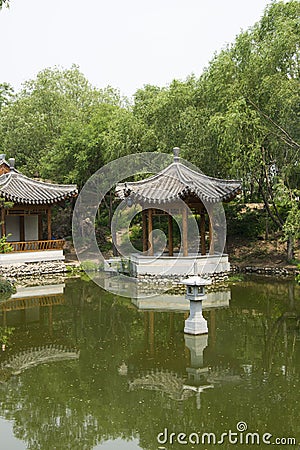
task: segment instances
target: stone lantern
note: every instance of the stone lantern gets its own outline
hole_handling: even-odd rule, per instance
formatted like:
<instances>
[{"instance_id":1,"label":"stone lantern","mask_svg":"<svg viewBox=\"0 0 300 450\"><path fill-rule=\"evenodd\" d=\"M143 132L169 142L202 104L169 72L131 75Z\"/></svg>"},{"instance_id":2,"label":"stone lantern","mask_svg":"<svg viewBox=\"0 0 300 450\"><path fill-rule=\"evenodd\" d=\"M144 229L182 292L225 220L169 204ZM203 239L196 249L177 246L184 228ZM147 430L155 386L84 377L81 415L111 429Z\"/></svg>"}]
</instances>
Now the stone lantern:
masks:
<instances>
[{"instance_id":1,"label":"stone lantern","mask_svg":"<svg viewBox=\"0 0 300 450\"><path fill-rule=\"evenodd\" d=\"M186 285L186 297L190 302L190 314L188 318L185 323L184 333L194 335L208 334L207 322L204 318L202 314L202 301L207 298L205 292L205 286L210 285L212 280L202 278L196 275L188 278L182 281L183 284Z\"/></svg>"}]
</instances>

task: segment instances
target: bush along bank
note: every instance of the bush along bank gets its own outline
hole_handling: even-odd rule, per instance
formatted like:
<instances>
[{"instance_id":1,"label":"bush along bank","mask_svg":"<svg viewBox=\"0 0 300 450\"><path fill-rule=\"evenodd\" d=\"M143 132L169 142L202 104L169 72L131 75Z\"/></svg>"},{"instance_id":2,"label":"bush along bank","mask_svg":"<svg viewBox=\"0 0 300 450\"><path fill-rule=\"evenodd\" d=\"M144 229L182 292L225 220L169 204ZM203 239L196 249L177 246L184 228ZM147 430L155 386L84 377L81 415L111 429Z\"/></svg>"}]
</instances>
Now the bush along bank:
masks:
<instances>
[{"instance_id":1,"label":"bush along bank","mask_svg":"<svg viewBox=\"0 0 300 450\"><path fill-rule=\"evenodd\" d=\"M264 267L250 266L240 267L236 266L232 266L231 271L233 273L256 274L260 275L264 275L280 277L299 277L300 271L299 266L298 268L280 267Z\"/></svg>"},{"instance_id":2,"label":"bush along bank","mask_svg":"<svg viewBox=\"0 0 300 450\"><path fill-rule=\"evenodd\" d=\"M5 299L10 297L12 294L16 292L16 289L12 282L5 278L1 277L0 278L0 300L5 300Z\"/></svg>"}]
</instances>

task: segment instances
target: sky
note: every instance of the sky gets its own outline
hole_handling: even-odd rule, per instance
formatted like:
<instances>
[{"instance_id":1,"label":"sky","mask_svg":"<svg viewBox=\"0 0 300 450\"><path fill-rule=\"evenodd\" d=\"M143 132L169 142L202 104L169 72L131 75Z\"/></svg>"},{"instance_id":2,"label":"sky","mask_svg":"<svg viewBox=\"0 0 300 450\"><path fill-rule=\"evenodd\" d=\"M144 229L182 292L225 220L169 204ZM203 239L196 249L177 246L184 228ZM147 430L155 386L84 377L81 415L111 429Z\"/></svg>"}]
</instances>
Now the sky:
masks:
<instances>
[{"instance_id":1,"label":"sky","mask_svg":"<svg viewBox=\"0 0 300 450\"><path fill-rule=\"evenodd\" d=\"M18 91L24 81L34 78L38 72L47 67L69 68L72 64L76 64L91 83L98 88L103 88L109 85L120 90L122 95L131 96L138 89L147 84L165 86L174 79L184 79L191 74L200 75L216 53L234 41L241 30L246 30L261 18L264 10L271 0L154 0L148 1L136 0L11 0L11 7L0 11L0 35L1 49L0 82L8 82Z\"/></svg>"}]
</instances>

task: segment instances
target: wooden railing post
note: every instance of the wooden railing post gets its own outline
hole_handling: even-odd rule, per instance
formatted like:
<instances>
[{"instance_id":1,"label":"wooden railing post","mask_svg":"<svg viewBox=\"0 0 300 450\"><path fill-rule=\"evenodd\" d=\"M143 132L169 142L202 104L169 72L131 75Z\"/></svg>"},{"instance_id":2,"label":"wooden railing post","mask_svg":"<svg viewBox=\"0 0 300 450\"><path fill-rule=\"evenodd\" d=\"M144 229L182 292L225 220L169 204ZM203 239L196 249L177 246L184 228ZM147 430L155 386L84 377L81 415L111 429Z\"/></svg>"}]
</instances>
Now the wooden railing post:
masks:
<instances>
[{"instance_id":1,"label":"wooden railing post","mask_svg":"<svg viewBox=\"0 0 300 450\"><path fill-rule=\"evenodd\" d=\"M64 246L64 242L66 242L62 239L58 239L60 240L52 240L34 241L14 242L10 242L15 252L31 251L56 250L62 250Z\"/></svg>"},{"instance_id":2,"label":"wooden railing post","mask_svg":"<svg viewBox=\"0 0 300 450\"><path fill-rule=\"evenodd\" d=\"M152 233L153 229L153 212L151 208L149 208L148 211L148 255L153 256L154 254L153 241L153 237Z\"/></svg>"},{"instance_id":3,"label":"wooden railing post","mask_svg":"<svg viewBox=\"0 0 300 450\"><path fill-rule=\"evenodd\" d=\"M183 257L188 256L188 211L187 206L184 206L182 210L182 241L183 253Z\"/></svg>"},{"instance_id":4,"label":"wooden railing post","mask_svg":"<svg viewBox=\"0 0 300 450\"><path fill-rule=\"evenodd\" d=\"M47 211L47 234L48 240L51 240L52 235L51 224L51 207L49 207Z\"/></svg>"}]
</instances>

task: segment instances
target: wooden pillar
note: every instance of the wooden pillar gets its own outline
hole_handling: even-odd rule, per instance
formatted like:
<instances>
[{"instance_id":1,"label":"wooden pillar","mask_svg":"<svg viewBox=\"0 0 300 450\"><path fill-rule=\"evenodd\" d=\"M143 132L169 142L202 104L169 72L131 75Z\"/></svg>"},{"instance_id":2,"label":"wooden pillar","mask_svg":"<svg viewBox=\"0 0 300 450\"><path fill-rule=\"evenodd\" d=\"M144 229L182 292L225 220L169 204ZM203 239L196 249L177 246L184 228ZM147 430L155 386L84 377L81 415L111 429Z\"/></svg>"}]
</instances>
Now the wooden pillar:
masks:
<instances>
[{"instance_id":1,"label":"wooden pillar","mask_svg":"<svg viewBox=\"0 0 300 450\"><path fill-rule=\"evenodd\" d=\"M211 348L215 348L216 340L216 320L215 311L213 310L209 311L210 323L209 329L211 341L210 344L213 347Z\"/></svg>"},{"instance_id":2,"label":"wooden pillar","mask_svg":"<svg viewBox=\"0 0 300 450\"><path fill-rule=\"evenodd\" d=\"M53 329L53 309L52 305L49 305L48 309L49 313L49 329L50 335L52 335Z\"/></svg>"},{"instance_id":3,"label":"wooden pillar","mask_svg":"<svg viewBox=\"0 0 300 450\"><path fill-rule=\"evenodd\" d=\"M150 355L153 356L154 354L154 313L155 312L151 311L149 313L149 347Z\"/></svg>"},{"instance_id":4,"label":"wooden pillar","mask_svg":"<svg viewBox=\"0 0 300 450\"><path fill-rule=\"evenodd\" d=\"M169 335L170 339L174 337L174 312L170 312L169 327Z\"/></svg>"},{"instance_id":5,"label":"wooden pillar","mask_svg":"<svg viewBox=\"0 0 300 450\"><path fill-rule=\"evenodd\" d=\"M149 335L149 313L150 312L146 311L144 313L144 341L146 350L148 349Z\"/></svg>"},{"instance_id":6,"label":"wooden pillar","mask_svg":"<svg viewBox=\"0 0 300 450\"><path fill-rule=\"evenodd\" d=\"M5 210L3 207L1 210L1 228L2 236L6 235L6 231L5 216Z\"/></svg>"},{"instance_id":7,"label":"wooden pillar","mask_svg":"<svg viewBox=\"0 0 300 450\"><path fill-rule=\"evenodd\" d=\"M154 255L153 240L152 234L153 228L153 212L151 208L149 209L148 210L148 255L152 256Z\"/></svg>"},{"instance_id":8,"label":"wooden pillar","mask_svg":"<svg viewBox=\"0 0 300 450\"><path fill-rule=\"evenodd\" d=\"M147 219L146 212L144 209L142 212L142 226L143 244L143 252L146 253L148 249L148 245L147 228Z\"/></svg>"},{"instance_id":9,"label":"wooden pillar","mask_svg":"<svg viewBox=\"0 0 300 450\"><path fill-rule=\"evenodd\" d=\"M51 221L51 207L49 207L47 211L47 239L50 240L51 240L52 236Z\"/></svg>"},{"instance_id":10,"label":"wooden pillar","mask_svg":"<svg viewBox=\"0 0 300 450\"><path fill-rule=\"evenodd\" d=\"M184 207L182 211L182 240L183 252L183 256L188 256L188 211L187 207Z\"/></svg>"},{"instance_id":11,"label":"wooden pillar","mask_svg":"<svg viewBox=\"0 0 300 450\"><path fill-rule=\"evenodd\" d=\"M201 255L206 255L206 251L205 232L205 212L203 208L200 212L200 233L201 251Z\"/></svg>"},{"instance_id":12,"label":"wooden pillar","mask_svg":"<svg viewBox=\"0 0 300 450\"><path fill-rule=\"evenodd\" d=\"M38 216L38 239L41 240L42 240L43 236L43 232L42 219L42 214L41 212Z\"/></svg>"},{"instance_id":13,"label":"wooden pillar","mask_svg":"<svg viewBox=\"0 0 300 450\"><path fill-rule=\"evenodd\" d=\"M25 219L24 215L20 216L19 215L19 219L20 235L20 241L23 242L25 241Z\"/></svg>"},{"instance_id":14,"label":"wooden pillar","mask_svg":"<svg viewBox=\"0 0 300 450\"><path fill-rule=\"evenodd\" d=\"M209 253L210 255L214 255L214 233L212 221L213 219L212 214L211 212L209 219L209 245L210 245L209 249Z\"/></svg>"},{"instance_id":15,"label":"wooden pillar","mask_svg":"<svg viewBox=\"0 0 300 450\"><path fill-rule=\"evenodd\" d=\"M170 214L168 217L168 240L169 256L173 256L173 218Z\"/></svg>"}]
</instances>

